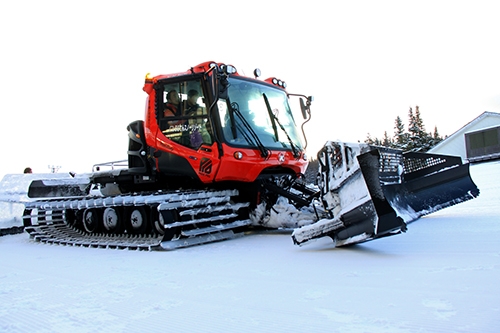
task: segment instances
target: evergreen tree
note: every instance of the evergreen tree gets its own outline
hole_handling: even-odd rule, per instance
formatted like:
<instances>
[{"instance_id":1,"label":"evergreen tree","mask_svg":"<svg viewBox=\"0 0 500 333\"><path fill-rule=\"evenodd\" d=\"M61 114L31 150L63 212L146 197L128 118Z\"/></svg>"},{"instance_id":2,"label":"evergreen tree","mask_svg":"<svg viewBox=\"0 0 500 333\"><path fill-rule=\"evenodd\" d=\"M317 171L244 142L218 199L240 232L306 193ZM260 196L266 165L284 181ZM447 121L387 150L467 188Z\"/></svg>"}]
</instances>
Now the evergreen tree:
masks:
<instances>
[{"instance_id":1,"label":"evergreen tree","mask_svg":"<svg viewBox=\"0 0 500 333\"><path fill-rule=\"evenodd\" d=\"M408 113L409 124L408 127L408 140L406 148L406 150L414 150L417 146L418 148L418 132L419 132L416 118L413 112L412 106L411 108L410 106Z\"/></svg>"},{"instance_id":2,"label":"evergreen tree","mask_svg":"<svg viewBox=\"0 0 500 333\"><path fill-rule=\"evenodd\" d=\"M414 114L411 109L409 113L410 121L409 131L410 135L410 150L415 151L420 151L424 152L429 150L432 146L432 136L424 130L425 128L420 112L418 105L417 107L416 105Z\"/></svg>"},{"instance_id":3,"label":"evergreen tree","mask_svg":"<svg viewBox=\"0 0 500 333\"><path fill-rule=\"evenodd\" d=\"M437 128L437 126L434 128L433 139L438 140L442 140L442 139L439 134Z\"/></svg>"},{"instance_id":4,"label":"evergreen tree","mask_svg":"<svg viewBox=\"0 0 500 333\"><path fill-rule=\"evenodd\" d=\"M420 112L418 104L415 108L415 113L414 117L415 119L415 124L417 128L419 134L425 133L425 129L422 118Z\"/></svg>"},{"instance_id":5,"label":"evergreen tree","mask_svg":"<svg viewBox=\"0 0 500 333\"><path fill-rule=\"evenodd\" d=\"M418 106L416 106L415 115L415 122L417 126L418 132L418 150L421 151L428 151L432 146L432 136L428 133L425 131L425 127Z\"/></svg>"},{"instance_id":6,"label":"evergreen tree","mask_svg":"<svg viewBox=\"0 0 500 333\"><path fill-rule=\"evenodd\" d=\"M371 145L375 145L379 146L383 144L382 143L380 139L376 138L372 138L369 132L367 135L367 137L364 142Z\"/></svg>"},{"instance_id":7,"label":"evergreen tree","mask_svg":"<svg viewBox=\"0 0 500 333\"><path fill-rule=\"evenodd\" d=\"M431 148L441 142L444 139L439 135L438 131L437 126L436 126L432 135L432 146Z\"/></svg>"},{"instance_id":8,"label":"evergreen tree","mask_svg":"<svg viewBox=\"0 0 500 333\"><path fill-rule=\"evenodd\" d=\"M395 121L393 147L404 150L406 148L407 140L407 135L405 132L404 124L399 116L398 115Z\"/></svg>"},{"instance_id":9,"label":"evergreen tree","mask_svg":"<svg viewBox=\"0 0 500 333\"><path fill-rule=\"evenodd\" d=\"M392 147L393 145L392 139L389 137L387 131L385 131L384 134L384 136L382 140L381 145L387 147Z\"/></svg>"},{"instance_id":10,"label":"evergreen tree","mask_svg":"<svg viewBox=\"0 0 500 333\"><path fill-rule=\"evenodd\" d=\"M370 133L367 133L367 136L364 142L368 144L373 145L374 143L375 142Z\"/></svg>"}]
</instances>

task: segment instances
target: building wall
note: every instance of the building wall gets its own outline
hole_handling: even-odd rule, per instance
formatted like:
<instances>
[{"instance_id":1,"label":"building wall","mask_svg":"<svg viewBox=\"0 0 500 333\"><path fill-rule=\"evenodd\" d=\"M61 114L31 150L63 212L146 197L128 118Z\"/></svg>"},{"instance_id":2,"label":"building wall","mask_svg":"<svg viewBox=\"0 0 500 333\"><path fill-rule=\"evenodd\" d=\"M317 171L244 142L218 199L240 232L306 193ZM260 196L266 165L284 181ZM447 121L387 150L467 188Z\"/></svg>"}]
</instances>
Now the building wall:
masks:
<instances>
[{"instance_id":1,"label":"building wall","mask_svg":"<svg viewBox=\"0 0 500 333\"><path fill-rule=\"evenodd\" d=\"M463 134L461 134L452 139L451 136L437 146L429 150L429 153L432 153L448 155L461 156L464 161L466 158L466 151L465 142Z\"/></svg>"},{"instance_id":2,"label":"building wall","mask_svg":"<svg viewBox=\"0 0 500 333\"><path fill-rule=\"evenodd\" d=\"M467 159L471 162L485 160L495 159L500 157L500 126L496 126L478 130L480 131L466 133L465 138L467 150Z\"/></svg>"},{"instance_id":3,"label":"building wall","mask_svg":"<svg viewBox=\"0 0 500 333\"><path fill-rule=\"evenodd\" d=\"M429 151L429 152L438 154L460 156L464 162L467 160L467 154L465 136L466 133L473 132L483 129L498 126L500 126L500 113L485 112L478 117L444 140Z\"/></svg>"}]
</instances>

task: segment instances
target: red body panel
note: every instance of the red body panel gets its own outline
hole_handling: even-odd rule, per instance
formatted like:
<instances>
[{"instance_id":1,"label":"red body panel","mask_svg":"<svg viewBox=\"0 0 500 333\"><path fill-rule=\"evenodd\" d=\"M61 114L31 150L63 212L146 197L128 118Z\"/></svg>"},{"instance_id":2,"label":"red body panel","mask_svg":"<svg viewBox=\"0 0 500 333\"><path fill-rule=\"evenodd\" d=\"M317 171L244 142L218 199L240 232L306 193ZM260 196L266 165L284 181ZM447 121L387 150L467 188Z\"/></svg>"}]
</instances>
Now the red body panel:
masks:
<instances>
[{"instance_id":1,"label":"red body panel","mask_svg":"<svg viewBox=\"0 0 500 333\"><path fill-rule=\"evenodd\" d=\"M223 181L253 182L266 168L287 167L292 173L304 173L308 163L301 158L296 160L290 151L271 151L271 155L267 158L263 158L257 149L239 148L231 147L225 144L222 145L224 154L220 158L217 143L210 146L203 146L196 150L183 146L168 138L161 132L156 118L155 103L155 91L153 87L154 83L160 80L202 72L206 72L210 67L211 62L205 62L185 72L166 75L161 75L151 78L147 78L143 89L148 95L145 116L145 139L148 146L160 151L171 153L186 159L203 183L209 183ZM243 157L237 160L234 156L234 152L241 152ZM206 168L207 162L210 167Z\"/></svg>"},{"instance_id":2,"label":"red body panel","mask_svg":"<svg viewBox=\"0 0 500 333\"><path fill-rule=\"evenodd\" d=\"M224 155L221 160L221 165L215 180L218 181L226 181L230 180L234 181L251 182L255 180L264 169L282 166L290 169L295 173L304 173L307 164L304 160L295 160L290 152L280 151L272 151L270 157L264 159L257 150L243 149L223 145L224 147ZM240 152L244 155L242 159L237 159L233 156L235 152Z\"/></svg>"}]
</instances>

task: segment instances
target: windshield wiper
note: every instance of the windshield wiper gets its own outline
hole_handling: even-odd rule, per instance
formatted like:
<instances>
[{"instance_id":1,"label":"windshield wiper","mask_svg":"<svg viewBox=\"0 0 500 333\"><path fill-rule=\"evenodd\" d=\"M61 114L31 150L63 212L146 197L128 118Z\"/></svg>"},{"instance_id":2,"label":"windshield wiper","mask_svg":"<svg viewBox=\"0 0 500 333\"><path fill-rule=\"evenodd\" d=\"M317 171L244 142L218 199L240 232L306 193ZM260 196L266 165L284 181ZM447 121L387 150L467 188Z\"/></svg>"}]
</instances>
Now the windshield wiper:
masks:
<instances>
[{"instance_id":1,"label":"windshield wiper","mask_svg":"<svg viewBox=\"0 0 500 333\"><path fill-rule=\"evenodd\" d=\"M233 117L232 119L233 125L232 123L233 133L233 138L236 139L237 137L236 128L237 126L244 138L249 144L255 144L259 150L262 157L267 159L270 155L270 153L260 140L258 136L248 122L244 117L239 110L239 107L237 103L231 103L229 109L230 117ZM240 128L236 123L234 119L234 114L236 115L241 122L244 128Z\"/></svg>"},{"instance_id":2,"label":"windshield wiper","mask_svg":"<svg viewBox=\"0 0 500 333\"><path fill-rule=\"evenodd\" d=\"M274 115L271 108L268 98L264 92L263 95L262 93L264 99L269 116L270 120L271 120L272 126L274 132L275 138L275 142L277 142L279 141L279 137L275 120L276 117Z\"/></svg>"},{"instance_id":3,"label":"windshield wiper","mask_svg":"<svg viewBox=\"0 0 500 333\"><path fill-rule=\"evenodd\" d=\"M300 156L300 150L293 142L288 133L277 117L275 117L275 119L278 123L282 131L285 133L291 148L293 153L293 155L295 158L299 158Z\"/></svg>"},{"instance_id":4,"label":"windshield wiper","mask_svg":"<svg viewBox=\"0 0 500 333\"><path fill-rule=\"evenodd\" d=\"M274 133L275 133L275 139L277 143L279 141L278 132L276 124L277 123L286 136L290 145L293 155L296 158L300 157L300 150L296 147L285 128L284 127L280 122L278 118L276 117L272 111L269 101L265 93L263 93L263 97L265 101L269 116L270 117Z\"/></svg>"}]
</instances>

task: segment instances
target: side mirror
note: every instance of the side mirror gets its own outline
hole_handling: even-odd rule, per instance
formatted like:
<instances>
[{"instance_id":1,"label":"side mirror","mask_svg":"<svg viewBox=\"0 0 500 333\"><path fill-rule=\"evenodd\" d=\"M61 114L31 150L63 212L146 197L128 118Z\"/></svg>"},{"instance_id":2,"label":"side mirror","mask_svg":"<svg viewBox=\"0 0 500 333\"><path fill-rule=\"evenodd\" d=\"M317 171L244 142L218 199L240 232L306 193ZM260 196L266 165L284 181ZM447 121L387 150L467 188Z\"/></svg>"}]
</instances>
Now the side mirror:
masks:
<instances>
[{"instance_id":1,"label":"side mirror","mask_svg":"<svg viewBox=\"0 0 500 333\"><path fill-rule=\"evenodd\" d=\"M304 103L304 99L302 98L300 98L300 106L302 113L302 115L304 119L308 119L310 115L310 110L311 102L313 101L313 97L312 96L308 96L310 97L307 97L307 102Z\"/></svg>"},{"instance_id":2,"label":"side mirror","mask_svg":"<svg viewBox=\"0 0 500 333\"><path fill-rule=\"evenodd\" d=\"M221 99L227 99L228 97L228 93L227 89L229 85L229 83L227 79L227 75L221 75L221 76L218 81L218 98Z\"/></svg>"},{"instance_id":3,"label":"side mirror","mask_svg":"<svg viewBox=\"0 0 500 333\"><path fill-rule=\"evenodd\" d=\"M307 108L304 102L303 98L300 98L300 106L303 118L306 119L307 117Z\"/></svg>"},{"instance_id":4,"label":"side mirror","mask_svg":"<svg viewBox=\"0 0 500 333\"><path fill-rule=\"evenodd\" d=\"M214 66L216 69L216 73L214 74L215 84L217 91L217 99L228 99L228 93L227 89L229 85L228 78L229 74L233 74L237 72L236 67L229 65L222 65L219 67L214 64Z\"/></svg>"}]
</instances>

